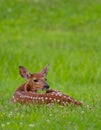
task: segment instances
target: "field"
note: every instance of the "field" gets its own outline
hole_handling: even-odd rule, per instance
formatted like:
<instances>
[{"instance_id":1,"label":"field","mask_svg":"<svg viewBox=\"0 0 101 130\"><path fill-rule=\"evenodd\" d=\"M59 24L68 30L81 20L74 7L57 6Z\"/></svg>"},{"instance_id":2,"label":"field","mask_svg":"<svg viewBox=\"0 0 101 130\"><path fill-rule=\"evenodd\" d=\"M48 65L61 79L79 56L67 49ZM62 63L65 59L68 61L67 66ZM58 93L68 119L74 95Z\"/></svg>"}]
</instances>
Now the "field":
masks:
<instances>
[{"instance_id":1,"label":"field","mask_svg":"<svg viewBox=\"0 0 101 130\"><path fill-rule=\"evenodd\" d=\"M43 130L101 130L101 0L87 0L83 1L77 0L27 0L6 0L6 3L4 0L0 0L0 130ZM10 101L14 92L18 86L26 81L19 76L18 66L21 65L25 66L31 72L40 72L46 64L50 64L50 68L47 77L48 81L47 81L51 88L58 90L71 96L78 100L83 102L83 107L78 107L72 106L60 107L59 105L51 106L40 106L13 104L10 103Z\"/></svg>"}]
</instances>

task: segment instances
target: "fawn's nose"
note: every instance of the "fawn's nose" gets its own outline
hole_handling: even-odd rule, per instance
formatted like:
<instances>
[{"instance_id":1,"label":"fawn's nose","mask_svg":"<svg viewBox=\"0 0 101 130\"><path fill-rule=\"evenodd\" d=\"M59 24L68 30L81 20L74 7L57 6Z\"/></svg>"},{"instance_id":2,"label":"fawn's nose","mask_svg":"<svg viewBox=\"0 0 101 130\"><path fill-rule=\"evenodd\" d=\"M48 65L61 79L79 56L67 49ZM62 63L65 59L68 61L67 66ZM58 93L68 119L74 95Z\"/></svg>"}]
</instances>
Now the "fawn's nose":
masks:
<instances>
[{"instance_id":1,"label":"fawn's nose","mask_svg":"<svg viewBox=\"0 0 101 130\"><path fill-rule=\"evenodd\" d=\"M44 87L47 89L49 88L49 85L47 84L46 83Z\"/></svg>"}]
</instances>

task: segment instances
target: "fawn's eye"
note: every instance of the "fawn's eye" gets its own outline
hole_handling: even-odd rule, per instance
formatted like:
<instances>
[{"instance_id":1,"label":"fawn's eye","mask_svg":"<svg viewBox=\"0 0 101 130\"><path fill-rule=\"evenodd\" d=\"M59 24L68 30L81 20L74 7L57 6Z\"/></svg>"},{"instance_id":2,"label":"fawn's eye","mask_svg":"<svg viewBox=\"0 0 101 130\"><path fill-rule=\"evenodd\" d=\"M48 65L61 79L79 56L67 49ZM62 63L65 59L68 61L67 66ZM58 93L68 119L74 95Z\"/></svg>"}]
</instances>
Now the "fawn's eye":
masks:
<instances>
[{"instance_id":1,"label":"fawn's eye","mask_svg":"<svg viewBox=\"0 0 101 130\"><path fill-rule=\"evenodd\" d=\"M35 79L32 81L37 82L38 82L38 79Z\"/></svg>"}]
</instances>

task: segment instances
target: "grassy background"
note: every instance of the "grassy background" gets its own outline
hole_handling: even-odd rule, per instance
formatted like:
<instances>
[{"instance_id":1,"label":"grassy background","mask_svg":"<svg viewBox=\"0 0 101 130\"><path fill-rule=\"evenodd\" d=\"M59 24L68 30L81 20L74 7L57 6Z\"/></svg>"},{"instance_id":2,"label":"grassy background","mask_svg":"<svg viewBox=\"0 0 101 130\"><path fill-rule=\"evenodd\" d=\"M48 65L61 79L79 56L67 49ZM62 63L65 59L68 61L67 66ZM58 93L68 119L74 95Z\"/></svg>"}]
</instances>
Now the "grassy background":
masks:
<instances>
[{"instance_id":1,"label":"grassy background","mask_svg":"<svg viewBox=\"0 0 101 130\"><path fill-rule=\"evenodd\" d=\"M9 0L0 0L0 129L5 130L21 130L25 129L44 130L44 129L49 130L101 130L101 85L101 34L101 1L97 0L93 1L89 0L82 1L78 0L50 0L13 0L15 1ZM28 68L32 72L37 72L41 70L46 64L50 64L50 70L47 77L48 78L48 82L52 88L59 90L70 95L76 99L83 101L84 105L81 107L73 107L69 106L65 107L55 106L35 106L31 105L29 106L17 104L11 104L10 100L16 88L25 81L19 75L18 70L18 66L22 65Z\"/></svg>"}]
</instances>

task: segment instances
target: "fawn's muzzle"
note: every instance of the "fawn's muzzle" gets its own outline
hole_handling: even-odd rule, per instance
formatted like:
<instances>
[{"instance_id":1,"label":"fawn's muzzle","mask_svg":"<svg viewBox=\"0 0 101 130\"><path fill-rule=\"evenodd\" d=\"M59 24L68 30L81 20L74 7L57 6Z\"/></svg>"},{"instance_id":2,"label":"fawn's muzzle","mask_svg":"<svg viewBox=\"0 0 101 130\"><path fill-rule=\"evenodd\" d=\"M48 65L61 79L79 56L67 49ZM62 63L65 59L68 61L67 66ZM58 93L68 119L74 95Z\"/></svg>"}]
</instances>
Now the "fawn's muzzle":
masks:
<instances>
[{"instance_id":1,"label":"fawn's muzzle","mask_svg":"<svg viewBox=\"0 0 101 130\"><path fill-rule=\"evenodd\" d=\"M47 89L49 88L49 85L47 84L46 83L44 87Z\"/></svg>"}]
</instances>

